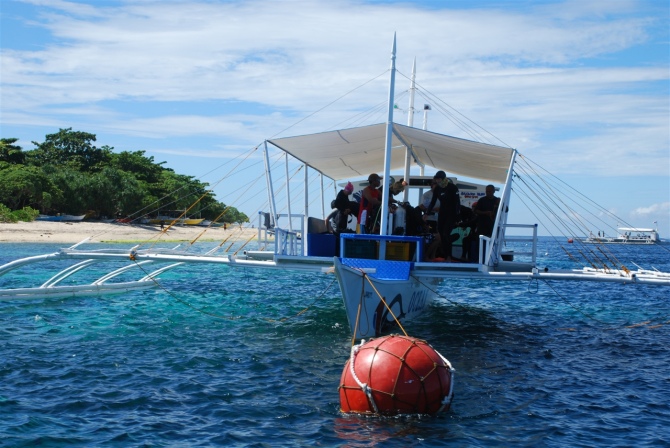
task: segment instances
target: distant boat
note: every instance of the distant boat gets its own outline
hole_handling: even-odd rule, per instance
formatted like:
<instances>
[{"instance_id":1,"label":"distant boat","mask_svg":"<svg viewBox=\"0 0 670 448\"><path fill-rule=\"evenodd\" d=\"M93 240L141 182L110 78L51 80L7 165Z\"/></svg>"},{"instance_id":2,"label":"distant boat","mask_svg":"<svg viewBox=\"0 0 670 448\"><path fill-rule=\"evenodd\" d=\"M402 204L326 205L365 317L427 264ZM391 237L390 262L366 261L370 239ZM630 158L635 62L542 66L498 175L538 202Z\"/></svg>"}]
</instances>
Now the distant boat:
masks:
<instances>
[{"instance_id":1,"label":"distant boat","mask_svg":"<svg viewBox=\"0 0 670 448\"><path fill-rule=\"evenodd\" d=\"M178 225L188 225L192 226L199 225L204 221L204 218L179 218L161 217L156 218L152 218L148 220L148 224L161 224L161 221L165 225L175 224Z\"/></svg>"},{"instance_id":2,"label":"distant boat","mask_svg":"<svg viewBox=\"0 0 670 448\"><path fill-rule=\"evenodd\" d=\"M168 210L154 218L149 218L147 221L148 224L161 225L159 224L168 225L188 225L192 226L199 225L206 219L202 218L192 218L184 216L185 213L184 210Z\"/></svg>"},{"instance_id":3,"label":"distant boat","mask_svg":"<svg viewBox=\"0 0 670 448\"><path fill-rule=\"evenodd\" d=\"M76 215L60 214L58 215L37 215L39 216L35 219L39 221L64 222L73 222L82 221L86 215Z\"/></svg>"},{"instance_id":4,"label":"distant boat","mask_svg":"<svg viewBox=\"0 0 670 448\"><path fill-rule=\"evenodd\" d=\"M603 236L590 234L583 242L588 243L603 244L653 244L661 242L657 229L645 228L619 227L617 230L617 236L613 237L605 237L603 231Z\"/></svg>"}]
</instances>

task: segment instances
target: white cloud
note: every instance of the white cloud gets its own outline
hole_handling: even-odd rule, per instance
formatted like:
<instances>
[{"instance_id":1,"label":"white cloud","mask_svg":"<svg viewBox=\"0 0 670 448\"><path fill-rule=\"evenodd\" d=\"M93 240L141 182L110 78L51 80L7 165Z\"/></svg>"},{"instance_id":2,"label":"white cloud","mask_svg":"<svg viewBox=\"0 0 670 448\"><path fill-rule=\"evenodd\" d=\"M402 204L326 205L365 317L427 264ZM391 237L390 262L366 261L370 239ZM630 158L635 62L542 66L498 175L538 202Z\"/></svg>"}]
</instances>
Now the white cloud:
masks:
<instances>
[{"instance_id":1,"label":"white cloud","mask_svg":"<svg viewBox=\"0 0 670 448\"><path fill-rule=\"evenodd\" d=\"M668 106L667 5L632 0L544 2L520 8L472 8L470 3L432 7L417 3L367 3L359 1L142 1L107 3L30 0L40 13L27 19L32 27L41 27L53 37L28 50L3 36L1 110L4 135L8 130L66 127L139 141L138 146L165 155L196 151L203 157L213 148L251 147L388 69L392 34L398 31L398 70L408 76L416 56L419 84L553 172L594 176L669 176L670 120ZM384 75L333 108L290 129L292 133L328 129L348 116L386 100L388 85ZM431 130L467 136L441 115L434 99L417 96L417 104L432 103L434 110L428 118ZM660 39L666 55L647 46ZM405 89L409 82L399 75L398 90ZM32 136L15 135L27 140L40 140L44 133ZM165 139L180 141L182 146L164 144ZM663 27L662 37L653 31Z\"/></svg>"},{"instance_id":2,"label":"white cloud","mask_svg":"<svg viewBox=\"0 0 670 448\"><path fill-rule=\"evenodd\" d=\"M662 203L652 204L645 207L641 207L634 209L630 214L635 217L640 217L659 216L666 216L670 215L670 202L666 202Z\"/></svg>"}]
</instances>

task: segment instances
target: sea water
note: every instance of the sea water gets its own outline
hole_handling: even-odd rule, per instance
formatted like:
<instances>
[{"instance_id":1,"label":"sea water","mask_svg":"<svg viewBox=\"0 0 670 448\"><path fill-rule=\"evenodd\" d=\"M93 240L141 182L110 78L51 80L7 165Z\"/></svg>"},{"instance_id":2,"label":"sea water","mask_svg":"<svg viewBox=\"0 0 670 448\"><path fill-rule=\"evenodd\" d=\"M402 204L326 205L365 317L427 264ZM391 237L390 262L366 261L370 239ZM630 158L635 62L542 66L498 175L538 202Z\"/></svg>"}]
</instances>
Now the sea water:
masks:
<instances>
[{"instance_id":1,"label":"sea water","mask_svg":"<svg viewBox=\"0 0 670 448\"><path fill-rule=\"evenodd\" d=\"M350 353L351 338L339 291L333 275L232 268L212 265L184 265L161 276L159 288L117 295L0 303L0 446L157 446L345 446L350 447L469 446L670 446L670 287L574 282L549 283L448 281L439 288L440 297L420 319L405 326L407 333L426 340L455 366L455 397L450 411L437 416L364 417L340 414L338 389L342 368ZM0 288L34 280L34 287L49 278L58 262L34 264L0 277ZM669 246L636 246L632 258L643 267L670 270ZM24 256L55 252L57 245L0 243L0 264ZM556 242L542 238L539 265L568 264L568 258Z\"/></svg>"}]
</instances>

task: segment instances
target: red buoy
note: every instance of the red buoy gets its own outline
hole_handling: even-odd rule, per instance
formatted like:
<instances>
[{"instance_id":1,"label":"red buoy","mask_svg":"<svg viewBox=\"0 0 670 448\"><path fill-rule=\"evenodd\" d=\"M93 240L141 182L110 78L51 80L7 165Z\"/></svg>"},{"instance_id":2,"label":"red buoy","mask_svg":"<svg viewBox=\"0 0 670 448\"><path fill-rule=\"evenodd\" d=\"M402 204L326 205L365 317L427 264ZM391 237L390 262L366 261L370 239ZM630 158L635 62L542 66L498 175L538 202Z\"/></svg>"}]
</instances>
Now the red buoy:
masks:
<instances>
[{"instance_id":1,"label":"red buoy","mask_svg":"<svg viewBox=\"0 0 670 448\"><path fill-rule=\"evenodd\" d=\"M342 412L367 413L387 415L416 413L421 414L435 414L449 409L453 396L453 369L449 361L432 348L426 341L406 336L390 335L365 342L353 347L350 358L345 364L339 388L340 404Z\"/></svg>"}]
</instances>

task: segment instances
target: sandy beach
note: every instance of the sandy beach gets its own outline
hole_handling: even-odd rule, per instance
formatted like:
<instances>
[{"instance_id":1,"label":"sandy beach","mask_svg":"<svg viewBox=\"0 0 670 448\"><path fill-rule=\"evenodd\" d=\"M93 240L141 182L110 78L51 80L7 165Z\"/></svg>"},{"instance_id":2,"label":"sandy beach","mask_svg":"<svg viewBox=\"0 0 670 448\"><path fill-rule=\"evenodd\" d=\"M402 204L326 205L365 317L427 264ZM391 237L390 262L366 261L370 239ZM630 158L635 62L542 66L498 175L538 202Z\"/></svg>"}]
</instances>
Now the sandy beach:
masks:
<instances>
[{"instance_id":1,"label":"sandy beach","mask_svg":"<svg viewBox=\"0 0 670 448\"><path fill-rule=\"evenodd\" d=\"M159 226L145 225L134 225L119 223L89 222L64 222L32 221L34 222L0 223L0 242L27 242L34 243L38 242L57 243L78 243L89 237L89 242L141 242L155 239L160 237L160 241L191 241L205 231L198 241L222 241L231 236L240 239L248 239L257 234L257 229L232 226L225 230L221 227L208 228L196 226L174 226L168 229L162 234Z\"/></svg>"}]
</instances>

